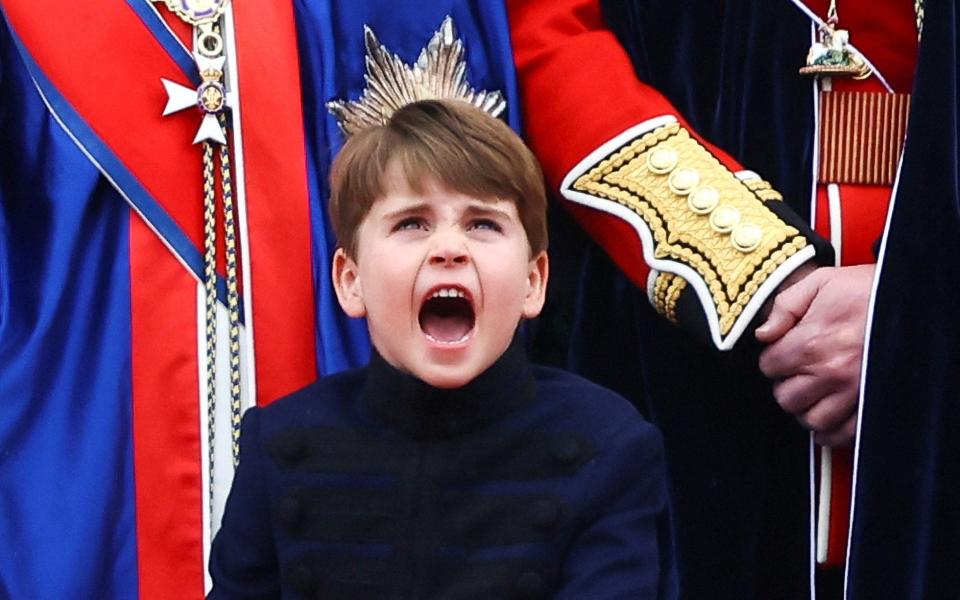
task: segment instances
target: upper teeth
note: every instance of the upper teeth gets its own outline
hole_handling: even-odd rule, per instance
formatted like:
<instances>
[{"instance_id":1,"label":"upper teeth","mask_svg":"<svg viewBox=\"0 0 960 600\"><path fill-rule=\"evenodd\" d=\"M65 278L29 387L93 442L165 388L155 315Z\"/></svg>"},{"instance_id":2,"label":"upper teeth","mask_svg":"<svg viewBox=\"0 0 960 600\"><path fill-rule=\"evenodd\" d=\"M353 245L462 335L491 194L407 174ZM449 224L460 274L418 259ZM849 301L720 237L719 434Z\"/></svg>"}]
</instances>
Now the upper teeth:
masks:
<instances>
[{"instance_id":1,"label":"upper teeth","mask_svg":"<svg viewBox=\"0 0 960 600\"><path fill-rule=\"evenodd\" d=\"M461 298L466 297L462 290L455 288L442 288L437 290L432 294L431 298L448 298L457 297Z\"/></svg>"}]
</instances>

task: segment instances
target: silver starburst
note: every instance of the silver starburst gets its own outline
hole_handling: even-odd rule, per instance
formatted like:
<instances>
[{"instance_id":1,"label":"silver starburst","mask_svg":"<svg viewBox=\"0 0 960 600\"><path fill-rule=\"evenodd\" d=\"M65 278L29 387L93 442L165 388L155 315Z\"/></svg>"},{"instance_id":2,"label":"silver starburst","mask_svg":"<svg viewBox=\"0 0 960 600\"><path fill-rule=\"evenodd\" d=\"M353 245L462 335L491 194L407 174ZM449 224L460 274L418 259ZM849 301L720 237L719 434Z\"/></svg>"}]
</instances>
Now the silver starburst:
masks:
<instances>
[{"instance_id":1,"label":"silver starburst","mask_svg":"<svg viewBox=\"0 0 960 600\"><path fill-rule=\"evenodd\" d=\"M406 104L425 99L459 99L470 103L496 117L504 111L507 103L499 91L476 91L466 79L465 45L456 36L452 18L447 16L411 68L382 45L369 27L364 27L367 72L364 77L366 86L360 99L353 101L336 100L326 103L327 108L336 118L342 130L348 136L368 127L382 125L398 110Z\"/></svg>"}]
</instances>

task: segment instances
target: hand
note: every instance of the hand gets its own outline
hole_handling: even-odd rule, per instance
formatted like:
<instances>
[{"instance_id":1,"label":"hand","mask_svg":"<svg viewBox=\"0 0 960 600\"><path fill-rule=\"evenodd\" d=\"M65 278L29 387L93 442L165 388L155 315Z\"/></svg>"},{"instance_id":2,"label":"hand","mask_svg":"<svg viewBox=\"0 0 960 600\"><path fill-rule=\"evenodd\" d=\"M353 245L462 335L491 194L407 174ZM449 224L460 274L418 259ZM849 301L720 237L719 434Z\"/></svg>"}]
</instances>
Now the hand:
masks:
<instances>
[{"instance_id":1,"label":"hand","mask_svg":"<svg viewBox=\"0 0 960 600\"><path fill-rule=\"evenodd\" d=\"M777 295L767 320L755 333L758 340L770 344L760 355L760 369L768 377L776 381L772 390L779 405L806 427L815 432L815 441L821 445L836 446L848 444L855 434L866 315L876 265L861 266L816 269Z\"/></svg>"}]
</instances>

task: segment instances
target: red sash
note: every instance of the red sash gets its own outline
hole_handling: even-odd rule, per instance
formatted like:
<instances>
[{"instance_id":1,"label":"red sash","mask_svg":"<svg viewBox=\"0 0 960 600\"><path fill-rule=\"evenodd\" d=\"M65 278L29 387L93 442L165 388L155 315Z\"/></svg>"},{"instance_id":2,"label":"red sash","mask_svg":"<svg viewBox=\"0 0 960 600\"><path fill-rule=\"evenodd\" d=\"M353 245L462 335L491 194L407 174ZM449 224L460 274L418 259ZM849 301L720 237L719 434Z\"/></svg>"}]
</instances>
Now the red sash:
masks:
<instances>
[{"instance_id":1,"label":"red sash","mask_svg":"<svg viewBox=\"0 0 960 600\"><path fill-rule=\"evenodd\" d=\"M8 0L3 8L25 61L48 105L78 144L132 206L130 230L133 366L133 426L140 592L143 598L186 598L203 596L202 514L203 510L200 432L197 285L203 237L201 147L190 144L200 122L200 113L188 110L162 118L166 97L160 77L195 88L188 61L171 51L173 36L144 19L149 3L105 1ZM250 281L245 282L245 294L252 294L252 314L245 314L246 324L253 325L257 404L265 404L308 383L316 377L310 217L294 13L290 3L233 3L236 31L242 146L233 150L243 162ZM182 39L189 39L189 27L167 19Z\"/></svg>"}]
</instances>

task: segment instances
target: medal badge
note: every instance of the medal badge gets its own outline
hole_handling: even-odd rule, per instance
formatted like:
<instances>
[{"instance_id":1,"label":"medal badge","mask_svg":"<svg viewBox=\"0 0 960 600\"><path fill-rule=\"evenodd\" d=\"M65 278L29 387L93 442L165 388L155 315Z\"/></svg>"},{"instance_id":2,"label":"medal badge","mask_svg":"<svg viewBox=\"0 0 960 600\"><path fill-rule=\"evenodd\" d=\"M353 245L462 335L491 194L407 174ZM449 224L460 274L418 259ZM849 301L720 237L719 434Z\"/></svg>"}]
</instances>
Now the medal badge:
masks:
<instances>
[{"instance_id":1,"label":"medal badge","mask_svg":"<svg viewBox=\"0 0 960 600\"><path fill-rule=\"evenodd\" d=\"M805 66L799 69L800 74L824 77L850 77L856 79L864 79L870 76L872 71L859 54L849 46L849 31L841 29L834 29L828 26L821 29L819 41L813 44L809 50Z\"/></svg>"},{"instance_id":2,"label":"medal badge","mask_svg":"<svg viewBox=\"0 0 960 600\"><path fill-rule=\"evenodd\" d=\"M195 26L199 26L205 24L211 24L217 20L223 13L229 0L153 0L156 2L163 2L169 10L185 21Z\"/></svg>"},{"instance_id":3,"label":"medal badge","mask_svg":"<svg viewBox=\"0 0 960 600\"><path fill-rule=\"evenodd\" d=\"M826 22L820 25L819 40L810 46L806 60L806 64L798 70L800 74L818 77L840 77L858 79L866 79L872 74L872 70L860 54L849 43L849 31L837 28L838 20L836 4L836 0L831 0Z\"/></svg>"},{"instance_id":4,"label":"medal badge","mask_svg":"<svg viewBox=\"0 0 960 600\"><path fill-rule=\"evenodd\" d=\"M168 100L163 112L165 116L196 106L203 112L203 119L194 140L194 144L208 141L223 145L227 143L220 117L229 105L227 91L224 84L224 65L226 61L223 39L217 23L228 5L228 0L153 0L158 3L162 2L169 10L194 27L194 49L193 54L202 82L195 90L161 77Z\"/></svg>"}]
</instances>

